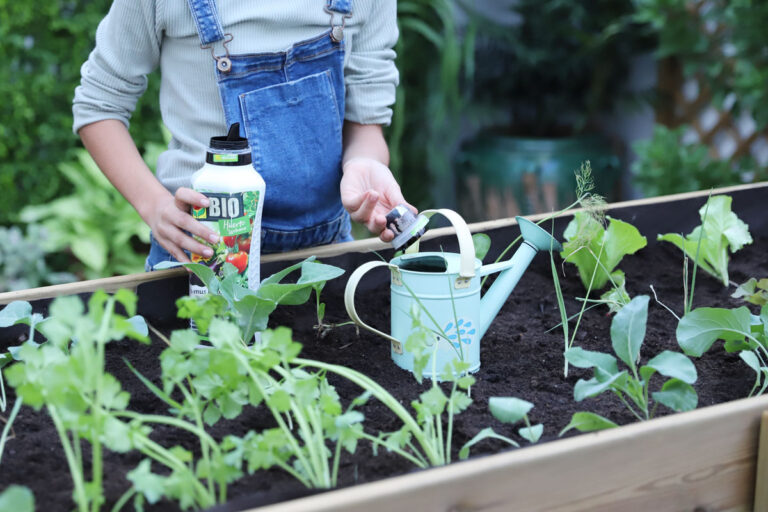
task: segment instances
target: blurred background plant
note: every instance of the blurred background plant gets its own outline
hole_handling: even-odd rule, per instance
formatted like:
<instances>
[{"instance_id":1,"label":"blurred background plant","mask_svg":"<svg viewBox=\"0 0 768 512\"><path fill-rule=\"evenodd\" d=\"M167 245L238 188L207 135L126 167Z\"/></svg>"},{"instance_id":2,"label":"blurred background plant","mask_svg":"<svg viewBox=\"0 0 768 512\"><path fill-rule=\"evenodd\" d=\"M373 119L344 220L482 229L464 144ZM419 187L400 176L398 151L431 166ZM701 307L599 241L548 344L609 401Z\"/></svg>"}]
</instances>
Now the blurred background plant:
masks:
<instances>
[{"instance_id":1,"label":"blurred background plant","mask_svg":"<svg viewBox=\"0 0 768 512\"><path fill-rule=\"evenodd\" d=\"M633 166L634 179L644 195L657 195L768 179L766 168L768 161L768 86L768 2L761 0L634 0L636 8L634 19L652 28L656 38L655 55L660 62L656 108L658 125L649 141L640 141L633 146L639 157Z\"/></svg>"},{"instance_id":2,"label":"blurred background plant","mask_svg":"<svg viewBox=\"0 0 768 512\"><path fill-rule=\"evenodd\" d=\"M75 281L78 279L74 274L66 272L57 272L52 269L52 261L61 259L57 252L49 250L49 233L45 228L37 224L31 224L27 226L26 233L18 226L0 227L0 291L14 291Z\"/></svg>"},{"instance_id":3,"label":"blurred background plant","mask_svg":"<svg viewBox=\"0 0 768 512\"><path fill-rule=\"evenodd\" d=\"M77 162L63 162L58 167L59 171L72 187L72 193L58 198L41 205L27 205L20 213L20 220L32 226L40 224L49 234L44 245L46 251L67 253L74 259L67 265L78 277L88 279L142 272L148 249L150 229L130 204L107 179L85 149L76 149ZM149 142L145 145L143 157L150 169L155 169L158 156L166 149L171 137L169 132L161 124L160 129L165 143Z\"/></svg>"},{"instance_id":4,"label":"blurred background plant","mask_svg":"<svg viewBox=\"0 0 768 512\"><path fill-rule=\"evenodd\" d=\"M713 158L710 153L710 148L700 143L685 143L683 139L688 127L683 126L673 129L660 125L655 125L652 139L637 141L633 147L638 156L632 167L636 183L645 196L653 196L691 191L738 184L743 182L739 169L734 167L729 161Z\"/></svg>"},{"instance_id":5,"label":"blurred background plant","mask_svg":"<svg viewBox=\"0 0 768 512\"><path fill-rule=\"evenodd\" d=\"M0 205L0 225L9 225L19 221L18 213L26 204L41 204L72 191L72 185L59 170L58 163L72 161L80 141L72 132L71 105L75 87L80 82L80 68L92 49L97 25L109 8L111 0L51 0L40 3L31 3L0 0L0 96L3 100L0 104L0 190L15 190L16 194L5 194ZM147 93L137 106L130 130L141 149L148 140L163 140L157 128L161 113L155 101L160 79L155 76L150 79Z\"/></svg>"}]
</instances>

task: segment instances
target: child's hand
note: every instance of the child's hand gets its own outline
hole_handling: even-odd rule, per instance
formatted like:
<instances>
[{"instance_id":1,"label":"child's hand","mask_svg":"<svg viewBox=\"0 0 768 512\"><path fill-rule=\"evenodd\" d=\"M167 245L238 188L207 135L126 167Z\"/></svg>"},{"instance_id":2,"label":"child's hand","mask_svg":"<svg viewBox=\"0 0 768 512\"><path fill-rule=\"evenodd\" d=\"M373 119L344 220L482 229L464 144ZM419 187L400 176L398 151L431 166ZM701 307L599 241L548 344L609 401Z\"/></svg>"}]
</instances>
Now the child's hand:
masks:
<instances>
[{"instance_id":1,"label":"child's hand","mask_svg":"<svg viewBox=\"0 0 768 512\"><path fill-rule=\"evenodd\" d=\"M416 214L417 210L406 202L397 183L388 167L375 159L360 157L348 159L344 164L340 189L342 203L351 216L352 220L365 225L369 231L378 235L383 242L390 242L394 237L394 233L386 227L386 215L391 209L400 204L405 204Z\"/></svg>"},{"instance_id":2,"label":"child's hand","mask_svg":"<svg viewBox=\"0 0 768 512\"><path fill-rule=\"evenodd\" d=\"M156 205L151 219L147 219L155 239L179 262L190 262L189 258L183 250L209 257L213 254L212 249L191 237L188 233L194 234L212 243L218 243L219 238L217 234L192 217L190 210L192 206L199 207L208 206L208 200L204 195L189 188L183 187L177 190L174 197L169 194Z\"/></svg>"}]
</instances>

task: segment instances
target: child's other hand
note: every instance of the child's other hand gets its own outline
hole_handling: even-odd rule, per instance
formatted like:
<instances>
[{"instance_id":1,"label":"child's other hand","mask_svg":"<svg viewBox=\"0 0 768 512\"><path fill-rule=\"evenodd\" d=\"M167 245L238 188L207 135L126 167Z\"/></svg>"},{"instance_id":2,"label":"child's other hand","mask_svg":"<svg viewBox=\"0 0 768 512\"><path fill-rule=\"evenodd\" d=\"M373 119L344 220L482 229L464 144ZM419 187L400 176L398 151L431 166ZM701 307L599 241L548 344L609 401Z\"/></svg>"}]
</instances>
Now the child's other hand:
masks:
<instances>
[{"instance_id":1,"label":"child's other hand","mask_svg":"<svg viewBox=\"0 0 768 512\"><path fill-rule=\"evenodd\" d=\"M369 231L378 235L383 242L390 242L394 237L394 233L386 227L386 215L391 209L400 204L405 204L416 214L417 209L406 202L397 183L388 167L375 159L362 157L356 157L348 160L344 163L343 172L340 188L342 202L346 210L350 213L352 220L365 225Z\"/></svg>"},{"instance_id":2,"label":"child's other hand","mask_svg":"<svg viewBox=\"0 0 768 512\"><path fill-rule=\"evenodd\" d=\"M213 254L212 249L191 237L188 233L199 236L203 239L215 244L219 239L218 235L193 218L190 212L192 206L199 207L208 206L208 200L204 195L189 188L183 187L177 190L174 196L168 195L156 204L151 219L147 219L155 239L177 260L181 262L190 262L189 258L183 250L209 257Z\"/></svg>"}]
</instances>

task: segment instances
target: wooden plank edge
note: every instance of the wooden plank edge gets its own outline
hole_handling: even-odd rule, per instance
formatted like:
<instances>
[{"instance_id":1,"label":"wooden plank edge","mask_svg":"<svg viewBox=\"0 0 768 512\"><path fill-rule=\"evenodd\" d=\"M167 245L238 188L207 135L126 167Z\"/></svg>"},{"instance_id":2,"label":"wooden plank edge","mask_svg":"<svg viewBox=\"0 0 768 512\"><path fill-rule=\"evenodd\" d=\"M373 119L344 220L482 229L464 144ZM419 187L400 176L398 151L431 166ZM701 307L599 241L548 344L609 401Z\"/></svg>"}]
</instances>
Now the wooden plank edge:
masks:
<instances>
[{"instance_id":1,"label":"wooden plank edge","mask_svg":"<svg viewBox=\"0 0 768 512\"><path fill-rule=\"evenodd\" d=\"M473 459L423 471L327 492L319 495L302 498L283 503L249 509L242 512L353 512L359 510L373 512L393 510L393 499L401 500L410 496L422 503L435 493L435 487L440 486L447 489L472 488L472 484L495 472L523 468L529 463L546 461L558 466L564 455L571 455L580 460L589 462L589 466L582 465L584 471L592 471L588 468L601 466L593 457L600 449L605 453L619 453L628 440L661 438L671 429L688 429L692 432L698 432L706 424L719 421L733 422L735 418L757 423L761 414L768 408L768 395L743 399L607 430L586 434L502 453ZM491 508L504 510L504 504L494 503ZM743 497L747 502L751 502L752 495ZM436 505L433 510L445 510ZM488 497L489 506L494 497ZM469 510L486 509L473 507Z\"/></svg>"},{"instance_id":2,"label":"wooden plank edge","mask_svg":"<svg viewBox=\"0 0 768 512\"><path fill-rule=\"evenodd\" d=\"M0 306L16 300L30 301L51 298L58 296L92 292L101 289L112 292L122 288L134 289L142 283L183 275L185 269L169 269L160 271L139 273L22 290L0 293ZM339 244L332 244L288 252L262 255L261 262L266 263L293 260L300 260L312 256L320 258L337 256L350 252L364 252L382 251L391 248L390 244L383 242L377 238L373 237ZM661 203L724 193L768 187L768 181L759 183L718 188L718 189L698 191L611 203L607 205L608 210ZM517 221L513 217L479 222L467 225L472 233L517 225ZM427 240L452 234L456 231L451 226L429 230L422 239ZM524 217L535 222L550 217L552 213L542 213ZM565 215L570 215L581 209L572 209Z\"/></svg>"},{"instance_id":3,"label":"wooden plank edge","mask_svg":"<svg viewBox=\"0 0 768 512\"><path fill-rule=\"evenodd\" d=\"M754 512L763 512L768 510L768 411L764 411L762 415L759 439L759 445L757 457L757 467L755 479L754 508Z\"/></svg>"}]
</instances>

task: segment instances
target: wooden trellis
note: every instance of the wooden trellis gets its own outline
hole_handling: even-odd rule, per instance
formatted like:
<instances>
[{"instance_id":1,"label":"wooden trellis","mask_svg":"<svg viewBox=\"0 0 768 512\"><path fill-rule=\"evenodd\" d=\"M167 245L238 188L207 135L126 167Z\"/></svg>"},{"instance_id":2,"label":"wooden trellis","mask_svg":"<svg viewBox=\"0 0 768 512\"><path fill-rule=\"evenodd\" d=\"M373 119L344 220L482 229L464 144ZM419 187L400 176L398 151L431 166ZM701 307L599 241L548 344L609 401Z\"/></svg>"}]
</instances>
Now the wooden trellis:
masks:
<instances>
[{"instance_id":1,"label":"wooden trellis","mask_svg":"<svg viewBox=\"0 0 768 512\"><path fill-rule=\"evenodd\" d=\"M659 62L658 87L662 101L656 111L657 121L672 128L687 124L691 129L686 135L686 139L691 142L699 142L709 147L712 157L733 162L745 156L752 155L760 167L768 167L768 130L758 130L754 121L748 114L739 114L738 118L731 109L734 98L726 98L722 106L716 106L704 77L684 77L681 62L674 58L667 58ZM692 16L699 19L701 30L714 37L721 33L724 27L705 23L702 14L707 1L690 1L687 8ZM728 57L717 47L718 58L725 62L727 67Z\"/></svg>"}]
</instances>

